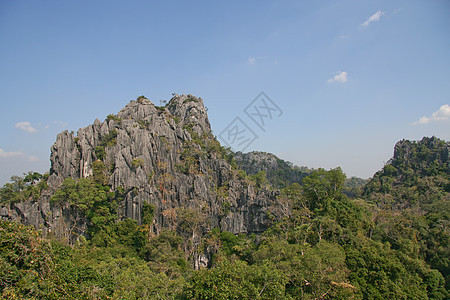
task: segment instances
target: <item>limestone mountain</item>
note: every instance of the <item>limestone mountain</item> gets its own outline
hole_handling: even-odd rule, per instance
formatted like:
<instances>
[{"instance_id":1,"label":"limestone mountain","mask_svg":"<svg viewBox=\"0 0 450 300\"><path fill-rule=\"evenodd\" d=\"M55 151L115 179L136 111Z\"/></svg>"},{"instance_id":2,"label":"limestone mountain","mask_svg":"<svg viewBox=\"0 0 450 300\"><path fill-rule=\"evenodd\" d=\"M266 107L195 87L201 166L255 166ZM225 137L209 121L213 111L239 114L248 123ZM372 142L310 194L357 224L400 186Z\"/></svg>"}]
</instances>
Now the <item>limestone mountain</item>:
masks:
<instances>
[{"instance_id":1,"label":"limestone mountain","mask_svg":"<svg viewBox=\"0 0 450 300\"><path fill-rule=\"evenodd\" d=\"M47 183L49 187L39 199L31 199L13 204L8 208L1 208L2 219L20 219L23 223L30 224L59 236L73 239L85 233L87 226L86 219L81 216L76 208L63 200L57 205L51 198L54 192L64 186L64 180L90 178L110 186L112 191L120 194L117 212L117 220L131 218L141 224L145 205L152 205L154 218L150 230L157 234L163 228L175 228L185 222L193 238L215 227L234 233L261 233L269 227L270 221L267 216L268 207L276 202L277 193L264 187L258 187L231 165L232 157L230 151L222 147L212 134L207 114L202 99L189 95L176 95L164 106L156 106L149 100L142 96L126 105L117 115L111 114L102 122L97 119L92 125L79 129L77 133L65 131L59 134L51 150L51 168Z\"/></svg>"}]
</instances>

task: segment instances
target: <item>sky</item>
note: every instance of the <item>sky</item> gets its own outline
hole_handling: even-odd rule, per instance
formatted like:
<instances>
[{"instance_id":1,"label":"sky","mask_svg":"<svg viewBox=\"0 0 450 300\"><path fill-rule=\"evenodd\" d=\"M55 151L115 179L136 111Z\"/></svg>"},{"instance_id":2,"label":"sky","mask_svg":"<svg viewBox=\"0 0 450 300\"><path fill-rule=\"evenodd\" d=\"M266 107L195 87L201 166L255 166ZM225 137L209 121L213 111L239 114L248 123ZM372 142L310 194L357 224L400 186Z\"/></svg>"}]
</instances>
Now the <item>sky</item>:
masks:
<instances>
[{"instance_id":1,"label":"sky","mask_svg":"<svg viewBox=\"0 0 450 300\"><path fill-rule=\"evenodd\" d=\"M56 139L56 135L64 130L75 131L92 123L97 117L102 122L109 113L116 113L130 101L143 94L157 105L177 94L192 94L204 100L214 135L227 138L223 133L238 123L254 134L252 140L245 148L231 143L233 150L270 152L299 166L330 169L340 166L348 176L369 178L392 157L395 143L401 139L419 140L428 135L450 141L450 1L392 1L341 0L337 1L83 1L42 1L0 0L0 185L8 182L10 177L29 171L46 172L50 167L50 149ZM264 114L264 126L258 126L258 118ZM260 115L253 114L258 107Z\"/></svg>"}]
</instances>

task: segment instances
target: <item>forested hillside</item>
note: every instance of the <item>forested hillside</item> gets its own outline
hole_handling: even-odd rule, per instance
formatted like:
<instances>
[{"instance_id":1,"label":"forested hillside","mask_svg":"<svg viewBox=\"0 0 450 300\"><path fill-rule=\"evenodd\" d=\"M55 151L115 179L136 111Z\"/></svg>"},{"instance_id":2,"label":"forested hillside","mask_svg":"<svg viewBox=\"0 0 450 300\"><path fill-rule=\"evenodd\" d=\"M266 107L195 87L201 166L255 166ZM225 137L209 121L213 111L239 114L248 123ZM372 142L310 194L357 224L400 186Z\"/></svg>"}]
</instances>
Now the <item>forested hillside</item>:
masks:
<instances>
[{"instance_id":1,"label":"forested hillside","mask_svg":"<svg viewBox=\"0 0 450 300\"><path fill-rule=\"evenodd\" d=\"M77 137L65 132L55 144L51 174L30 173L14 178L0 189L0 287L2 298L10 299L445 299L449 297L449 274L450 144L434 137L417 142L401 141L395 146L394 157L359 191L362 181L354 178L348 181L341 168L309 170L297 181L289 179L296 169L287 164L277 174L277 168L284 163L269 155L276 163L269 168L247 172L239 168L230 150L221 147L208 130L209 126L198 98L177 97L165 107L157 108L145 100L130 103L118 116L112 115L103 123L80 130ZM142 143L136 146L135 135L149 139L149 148ZM193 116L200 118L203 128L187 122ZM144 151L151 151L158 159Z\"/></svg>"}]
</instances>

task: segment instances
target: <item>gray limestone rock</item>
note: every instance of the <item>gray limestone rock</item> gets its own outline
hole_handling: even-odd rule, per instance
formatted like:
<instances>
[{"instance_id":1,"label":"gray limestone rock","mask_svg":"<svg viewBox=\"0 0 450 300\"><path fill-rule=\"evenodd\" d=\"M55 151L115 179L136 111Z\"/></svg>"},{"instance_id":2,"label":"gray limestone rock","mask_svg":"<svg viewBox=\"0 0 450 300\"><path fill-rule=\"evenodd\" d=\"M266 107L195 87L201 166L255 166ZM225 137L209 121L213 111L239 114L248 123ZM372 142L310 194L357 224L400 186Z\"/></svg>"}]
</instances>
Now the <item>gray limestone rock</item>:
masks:
<instances>
[{"instance_id":1,"label":"gray limestone rock","mask_svg":"<svg viewBox=\"0 0 450 300\"><path fill-rule=\"evenodd\" d=\"M202 99L191 95L176 95L163 107L158 107L146 98L128 103L116 116L111 115L104 121L95 120L93 124L78 130L76 135L67 131L60 133L51 149L51 167L48 181L49 189L37 202L28 201L14 205L12 209L1 208L0 212L3 219L19 219L25 223L34 225L45 233L53 232L57 236L73 241L80 235L84 235L87 227L87 220L70 206L56 207L50 206L50 197L66 178L76 179L89 177L93 174L92 163L98 160L102 161L108 171L107 177L112 190L122 187L125 192L124 200L120 203L118 219L131 218L141 223L141 211L144 203L152 203L156 209L154 221L152 228L156 234L164 227L173 229L183 221L183 211L198 213L198 225L192 235L199 237L203 233L215 227L234 233L260 233L267 229L270 224L267 214L269 206L276 205L276 192L263 188L258 189L246 179L239 177L238 171L222 158L221 147L212 134L206 110ZM206 257L201 256L198 263L204 265Z\"/></svg>"}]
</instances>

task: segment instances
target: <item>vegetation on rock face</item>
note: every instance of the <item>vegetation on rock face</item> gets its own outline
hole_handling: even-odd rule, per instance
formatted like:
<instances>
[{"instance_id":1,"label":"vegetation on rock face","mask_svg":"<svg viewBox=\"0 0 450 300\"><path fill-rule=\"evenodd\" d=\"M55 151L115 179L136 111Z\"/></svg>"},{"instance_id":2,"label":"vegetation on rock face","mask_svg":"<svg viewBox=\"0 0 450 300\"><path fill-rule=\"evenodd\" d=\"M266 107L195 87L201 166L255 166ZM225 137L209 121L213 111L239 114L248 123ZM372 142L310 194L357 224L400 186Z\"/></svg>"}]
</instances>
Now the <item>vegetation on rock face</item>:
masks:
<instances>
[{"instance_id":1,"label":"vegetation on rock face","mask_svg":"<svg viewBox=\"0 0 450 300\"><path fill-rule=\"evenodd\" d=\"M109 121L115 121L119 123L119 125L122 121L122 119L118 117L119 116L112 114L110 114L105 118Z\"/></svg>"},{"instance_id":2,"label":"vegetation on rock face","mask_svg":"<svg viewBox=\"0 0 450 300\"><path fill-rule=\"evenodd\" d=\"M149 99L144 96L144 95L140 95L142 96L137 97L136 101L139 103L143 103L144 100L148 100Z\"/></svg>"},{"instance_id":3,"label":"vegetation on rock face","mask_svg":"<svg viewBox=\"0 0 450 300\"><path fill-rule=\"evenodd\" d=\"M95 152L97 159L101 160L105 160L104 159L106 155L106 148L109 147L115 146L117 142L116 140L117 134L118 134L116 130L112 130L106 135L102 138L98 146L95 147Z\"/></svg>"}]
</instances>

